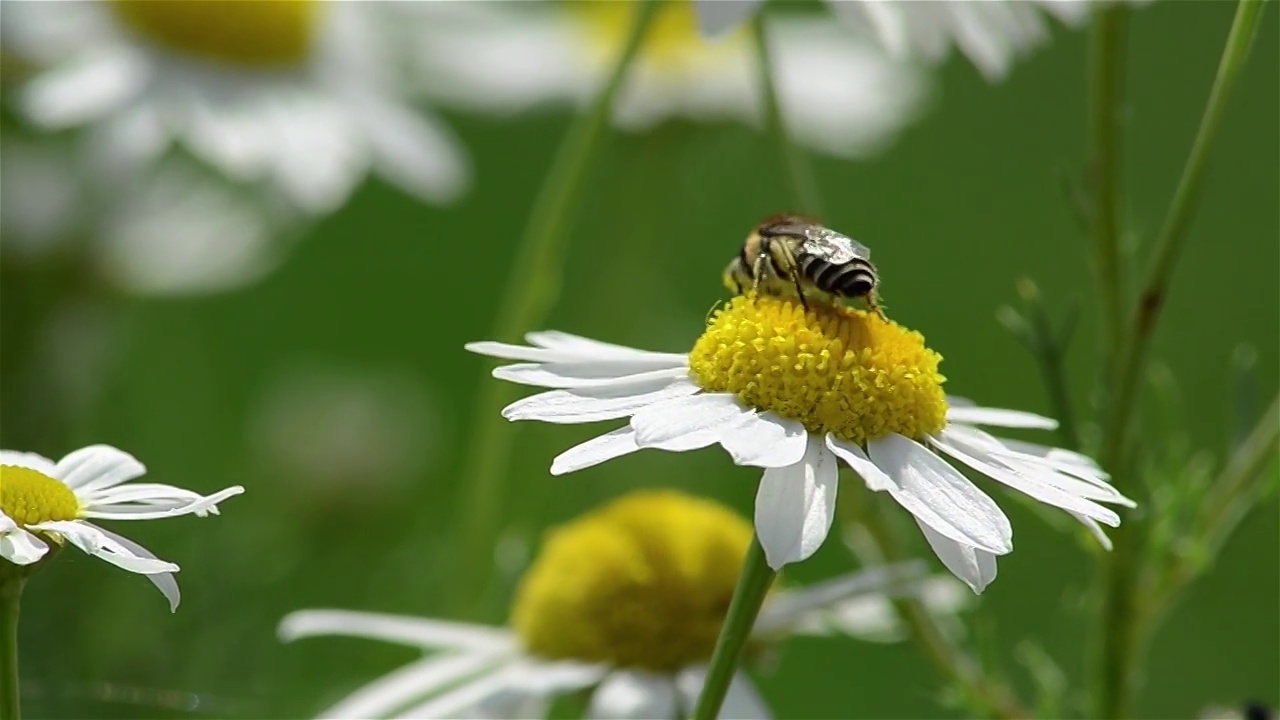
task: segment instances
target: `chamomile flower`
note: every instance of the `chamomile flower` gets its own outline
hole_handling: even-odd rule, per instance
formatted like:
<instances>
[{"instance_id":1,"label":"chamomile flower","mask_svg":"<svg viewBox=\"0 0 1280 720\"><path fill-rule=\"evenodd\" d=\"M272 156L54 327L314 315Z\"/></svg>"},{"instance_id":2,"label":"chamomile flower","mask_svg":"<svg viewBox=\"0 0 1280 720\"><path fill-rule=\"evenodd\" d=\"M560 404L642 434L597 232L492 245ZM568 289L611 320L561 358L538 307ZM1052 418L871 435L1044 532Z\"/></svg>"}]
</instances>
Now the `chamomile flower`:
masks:
<instances>
[{"instance_id":1,"label":"chamomile flower","mask_svg":"<svg viewBox=\"0 0 1280 720\"><path fill-rule=\"evenodd\" d=\"M593 98L622 48L639 3L621 1L526 5L519 3L429 3L418 6L438 19L434 41L418 46L419 78L430 95L452 105L486 112L518 112L546 102L567 101L584 104ZM883 147L903 125L914 119L926 94L926 78L910 64L894 62L877 48L816 18L786 17L771 23L768 36L781 105L788 126L798 140L822 152L842 157L863 157ZM764 115L755 48L746 30L712 41L699 36L691 3L669 2L660 7L614 105L614 123L625 130L642 131L672 118L757 123Z\"/></svg>"},{"instance_id":2,"label":"chamomile flower","mask_svg":"<svg viewBox=\"0 0 1280 720\"><path fill-rule=\"evenodd\" d=\"M755 530L772 569L808 558L825 541L834 517L839 463L852 468L872 491L885 492L912 515L943 564L978 593L996 577L996 557L1012 550L1012 527L999 506L946 459L1044 503L1068 511L1107 545L1098 523L1117 526L1120 516L1100 503L1134 505L1107 482L1107 475L1085 455L1033 443L997 438L977 426L1052 429L1055 421L1023 411L982 407L944 394L939 355L924 344L923 336L868 312L818 304L807 310L787 299L756 295L736 297L716 312L688 354L650 352L555 332L536 332L526 336L532 347L480 341L466 346L472 352L523 362L494 369L498 379L555 389L517 401L502 411L509 420L580 423L630 418L626 425L568 450L553 460L551 474L558 475L582 469L646 448L679 452L720 444L737 464L763 468L755 505Z\"/></svg>"},{"instance_id":3,"label":"chamomile flower","mask_svg":"<svg viewBox=\"0 0 1280 720\"><path fill-rule=\"evenodd\" d=\"M338 610L303 610L285 617L278 633L286 641L319 635L346 635L390 641L434 652L367 685L318 715L325 718L411 717L418 718L543 718L554 696L591 688L589 717L630 718L684 718L693 707L751 539L751 526L723 506L666 489L633 492L554 530L520 584L513 603L509 627L474 625L431 619ZM851 602L874 597L884 603L884 591L916 595L923 577L910 565L883 567L796 590L777 590L770 596L752 634L756 650ZM732 681L722 717L767 718L772 714L744 671ZM834 626L857 634L857 623L842 615Z\"/></svg>"},{"instance_id":4,"label":"chamomile flower","mask_svg":"<svg viewBox=\"0 0 1280 720\"><path fill-rule=\"evenodd\" d=\"M86 553L128 571L145 575L165 596L175 611L181 598L173 575L179 568L174 564L157 558L145 548L90 521L95 520L148 520L192 514L202 516L218 513L217 504L244 491L237 485L207 496L164 484L128 482L144 474L146 468L130 454L106 445L92 445L73 452L56 462L35 453L0 451L0 559L19 566L36 564L54 547L69 543Z\"/></svg>"},{"instance_id":5,"label":"chamomile flower","mask_svg":"<svg viewBox=\"0 0 1280 720\"><path fill-rule=\"evenodd\" d=\"M990 82L1004 78L1016 60L1049 41L1050 33L1044 15L1050 15L1070 26L1079 26L1099 0L938 0L927 2L883 0L828 0L827 4L833 14L860 35L872 38L896 58L919 58L933 64L945 60L954 44ZM700 27L707 35L716 36L738 25L760 10L765 0L695 0Z\"/></svg>"},{"instance_id":6,"label":"chamomile flower","mask_svg":"<svg viewBox=\"0 0 1280 720\"><path fill-rule=\"evenodd\" d=\"M402 13L396 3L353 3L304 0L241 2L233 0L81 0L73 2L5 3L4 52L29 62L30 75L13 93L22 118L42 130L84 129L84 150L78 170L86 179L85 195L119 226L121 217L137 222L103 232L125 236L115 244L152 245L157 236L191 247L197 265L228 245L231 260L248 255L246 275L280 254L276 236L339 207L366 176L375 173L428 202L448 202L459 196L467 181L467 163L452 134L436 118L410 101L403 65L407 49L422 41L412 13ZM219 186L184 168L181 181L155 179L177 149L178 157L218 179ZM200 240L178 242L192 234Z\"/></svg>"}]
</instances>

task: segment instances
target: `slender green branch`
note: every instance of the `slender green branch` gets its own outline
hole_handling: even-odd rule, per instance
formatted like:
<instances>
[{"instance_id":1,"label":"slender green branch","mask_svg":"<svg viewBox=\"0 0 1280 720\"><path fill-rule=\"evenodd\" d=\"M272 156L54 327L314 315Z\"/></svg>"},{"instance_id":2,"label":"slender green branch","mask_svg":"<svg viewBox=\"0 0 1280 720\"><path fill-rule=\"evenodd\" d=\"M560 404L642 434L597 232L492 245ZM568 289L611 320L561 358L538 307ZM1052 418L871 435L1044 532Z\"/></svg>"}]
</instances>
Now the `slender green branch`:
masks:
<instances>
[{"instance_id":1,"label":"slender green branch","mask_svg":"<svg viewBox=\"0 0 1280 720\"><path fill-rule=\"evenodd\" d=\"M1135 313L1124 336L1115 373L1114 389L1109 404L1111 418L1108 424L1110 430L1123 432L1130 419L1147 344L1154 330L1167 295L1176 262L1185 243L1187 233L1207 172L1211 151L1222 122L1236 80L1248 57L1264 6L1264 0L1240 0L1203 116L1168 212L1157 239L1150 268L1143 283Z\"/></svg>"},{"instance_id":2,"label":"slender green branch","mask_svg":"<svg viewBox=\"0 0 1280 720\"><path fill-rule=\"evenodd\" d=\"M822 206L819 190L811 169L809 159L802 148L795 145L789 134L777 90L765 25L765 13L759 11L751 21L758 61L759 82L764 103L766 131L773 140L783 166L797 211L822 218Z\"/></svg>"},{"instance_id":3,"label":"slender green branch","mask_svg":"<svg viewBox=\"0 0 1280 720\"><path fill-rule=\"evenodd\" d=\"M1032 713L1022 704L1010 688L984 673L980 664L946 632L922 600L910 597L892 599L895 611L907 627L914 641L942 675L950 679L963 693L970 710L978 714L1008 720L1033 717ZM855 520L865 528L880 562L893 563L904 561L905 556L900 549L892 528L888 526L881 514L850 497L851 493L845 493L844 503Z\"/></svg>"},{"instance_id":4,"label":"slender green branch","mask_svg":"<svg viewBox=\"0 0 1280 720\"><path fill-rule=\"evenodd\" d=\"M661 4L660 0L639 3L629 34L604 85L590 107L576 118L565 134L531 212L513 261L491 337L512 343L544 322L559 293L571 222L585 188L587 177L601 146L616 97ZM499 412L512 398L512 389L504 383L484 382L473 411L469 448L462 475L465 490L462 509L464 528L462 547L467 555L458 595L464 609L471 606L487 575L499 516L502 486L509 469L513 436Z\"/></svg>"},{"instance_id":5,"label":"slender green branch","mask_svg":"<svg viewBox=\"0 0 1280 720\"><path fill-rule=\"evenodd\" d=\"M1094 262L1100 296L1104 347L1114 350L1120 344L1124 314L1120 238L1120 218L1122 201L1122 135L1124 108L1123 104L1129 8L1120 3L1113 3L1098 11L1093 24L1091 43L1091 118L1092 156L1090 162L1094 256Z\"/></svg>"},{"instance_id":6,"label":"slender green branch","mask_svg":"<svg viewBox=\"0 0 1280 720\"><path fill-rule=\"evenodd\" d=\"M1156 243L1153 264L1143 284L1131 326L1124 330L1118 354L1112 358L1112 383L1108 395L1101 460L1115 478L1123 478L1131 421L1136 405L1137 388L1148 345L1166 295L1177 256L1181 250L1207 168L1210 151L1221 124L1231 92L1248 55L1262 11L1262 0L1240 0L1202 120L1165 222ZM1127 716L1136 691L1142 609L1135 589L1136 567L1143 524L1132 518L1113 533L1114 551L1104 559L1103 599L1095 713L1098 718L1118 718Z\"/></svg>"},{"instance_id":7,"label":"slender green branch","mask_svg":"<svg viewBox=\"0 0 1280 720\"><path fill-rule=\"evenodd\" d=\"M18 624L21 592L25 581L21 574L0 572L0 604L0 720L20 720L20 711L18 653ZM0 564L9 562L0 558Z\"/></svg>"},{"instance_id":8,"label":"slender green branch","mask_svg":"<svg viewBox=\"0 0 1280 720\"><path fill-rule=\"evenodd\" d=\"M704 686L699 696L694 715L695 720L713 720L717 718L737 668L738 662L760 609L776 575L769 566L758 538L753 538L710 661Z\"/></svg>"}]
</instances>

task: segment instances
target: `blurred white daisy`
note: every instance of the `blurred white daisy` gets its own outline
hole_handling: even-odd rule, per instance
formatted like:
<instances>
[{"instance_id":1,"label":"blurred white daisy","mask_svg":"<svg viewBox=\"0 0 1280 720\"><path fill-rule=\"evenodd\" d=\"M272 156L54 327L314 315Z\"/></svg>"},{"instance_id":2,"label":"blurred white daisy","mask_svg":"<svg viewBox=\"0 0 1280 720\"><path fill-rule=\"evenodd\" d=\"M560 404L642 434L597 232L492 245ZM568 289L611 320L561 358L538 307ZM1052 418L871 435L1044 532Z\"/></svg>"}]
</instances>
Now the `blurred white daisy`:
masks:
<instances>
[{"instance_id":1,"label":"blurred white daisy","mask_svg":"<svg viewBox=\"0 0 1280 720\"><path fill-rule=\"evenodd\" d=\"M433 653L372 682L318 715L325 718L527 718L544 717L555 696L590 689L589 718L683 718L692 710L751 539L752 527L723 506L670 490L633 492L550 532L542 552L522 580L512 606L510 628L474 625L432 619L338 610L303 610L285 617L278 632L285 641L324 634L364 637L418 647ZM915 595L923 579L915 566L884 567L795 590L775 590L755 624L751 648L759 650L804 625L808 630L825 615L838 615L843 604L872 598L887 604L884 592ZM772 714L745 672L739 669L720 715L732 718L769 718ZM860 625L847 615L821 627L859 635ZM953 612L953 603L934 603L937 612ZM867 629L877 633L882 625L874 621Z\"/></svg>"},{"instance_id":2,"label":"blurred white daisy","mask_svg":"<svg viewBox=\"0 0 1280 720\"><path fill-rule=\"evenodd\" d=\"M925 346L922 335L860 310L816 305L806 312L798 303L767 296L739 296L717 311L689 354L648 352L551 331L526 335L531 347L492 342L471 343L466 348L477 353L523 362L494 369L498 379L556 389L517 401L502 411L507 419L576 424L629 417L629 424L563 452L552 462L552 475L580 470L646 447L678 452L720 444L738 464L764 468L755 505L755 529L772 569L808 558L825 541L834 517L839 462L854 470L872 491L886 492L913 516L931 547L950 570L978 593L996 577L996 556L1012 551L1012 528L997 504L944 458L954 459L969 469L1076 517L1106 544L1098 524L1119 525L1119 515L1098 502L1134 505L1108 483L1106 474L1089 458L1074 452L992 436L976 426L1052 429L1054 420L1021 411L981 407L944 395L938 354Z\"/></svg>"},{"instance_id":3,"label":"blurred white daisy","mask_svg":"<svg viewBox=\"0 0 1280 720\"><path fill-rule=\"evenodd\" d=\"M32 565L47 555L51 545L60 546L65 542L125 570L147 576L167 598L173 611L181 599L174 575L179 566L159 559L136 543L100 527L89 520L149 520L191 514L202 516L218 513L217 504L244 491L237 485L207 496L164 484L127 482L144 474L146 468L130 454L106 445L92 445L73 452L56 462L35 453L0 451L0 558L16 565Z\"/></svg>"},{"instance_id":4,"label":"blurred white daisy","mask_svg":"<svg viewBox=\"0 0 1280 720\"><path fill-rule=\"evenodd\" d=\"M872 39L898 59L914 58L933 63L944 61L954 44L990 82L1006 77L1014 62L1050 40L1050 30L1044 16L1049 15L1072 27L1082 24L1098 0L827 0L827 5L835 15L860 36ZM708 36L717 36L742 23L761 9L766 0L692 0L696 3L700 29Z\"/></svg>"},{"instance_id":5,"label":"blurred white daisy","mask_svg":"<svg viewBox=\"0 0 1280 720\"><path fill-rule=\"evenodd\" d=\"M410 103L404 64L409 49L424 40L416 14L402 12L398 3L352 3L317 0L166 0L81 0L74 2L5 2L4 52L30 63L30 77L15 90L17 106L25 120L46 131L84 128L84 150L78 166L92 210L109 214L104 227L106 264L145 290L204 289L230 286L258 276L278 260L277 233L340 207L368 174L375 173L425 201L447 202L457 198L467 184L468 164L452 133L425 109ZM173 149L187 164L174 164Z\"/></svg>"},{"instance_id":6,"label":"blurred white daisy","mask_svg":"<svg viewBox=\"0 0 1280 720\"><path fill-rule=\"evenodd\" d=\"M418 47L419 77L429 94L443 102L478 111L508 113L551 101L590 102L621 49L638 6L636 2L568 2L559 4L479 3L426 3L415 6L435 19L437 38ZM796 139L815 149L841 157L862 157L883 147L901 127L916 117L926 93L926 78L912 66L892 61L881 50L813 17L781 17L769 25L768 36L783 116ZM671 1L660 8L614 106L614 122L626 130L644 130L676 116L709 121L742 121L758 125L764 114L755 47L745 31L712 41L698 35L692 4Z\"/></svg>"}]
</instances>

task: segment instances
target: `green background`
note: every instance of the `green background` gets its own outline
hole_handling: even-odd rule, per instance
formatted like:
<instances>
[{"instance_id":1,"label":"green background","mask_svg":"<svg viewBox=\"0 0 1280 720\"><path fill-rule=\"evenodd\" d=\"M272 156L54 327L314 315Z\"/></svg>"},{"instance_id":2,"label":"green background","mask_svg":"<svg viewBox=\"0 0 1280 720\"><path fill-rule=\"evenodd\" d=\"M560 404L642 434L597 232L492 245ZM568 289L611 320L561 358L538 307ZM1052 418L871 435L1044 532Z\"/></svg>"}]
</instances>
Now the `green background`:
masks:
<instances>
[{"instance_id":1,"label":"green background","mask_svg":"<svg viewBox=\"0 0 1280 720\"><path fill-rule=\"evenodd\" d=\"M3 446L56 456L92 441L116 444L143 459L152 479L206 492L241 483L248 492L226 503L220 520L183 519L112 527L182 566L183 606L172 616L149 583L71 550L28 585L22 627L24 699L30 717L304 716L414 656L414 651L356 639L316 639L283 646L274 637L275 623L291 609L335 607L424 615L449 615L456 572L458 510L467 478L459 476L475 398L491 364L461 350L491 328L516 241L568 116L551 112L506 121L466 116L449 117L475 162L476 185L461 203L447 210L424 206L375 181L300 242L284 267L253 288L214 297L178 300L127 299L68 285L58 266L3 265ZM949 389L987 404L1048 411L1035 364L993 316L1021 276L1035 278L1053 308L1079 299L1085 312L1068 359L1074 399L1084 410L1099 364L1087 242L1063 187L1082 175L1086 157L1086 37L1065 31L994 86L959 59L939 69L932 109L880 157L856 163L814 159L829 222L873 248L892 317L923 332L944 357ZM718 275L748 228L762 216L786 209L788 194L767 140L745 127L672 122L649 133L611 137L573 228L565 284L547 326L638 347L677 351L687 348L721 291ZM1260 400L1277 389L1278 149L1278 13L1270 7L1220 138L1210 177L1154 348L1181 387L1184 414L1171 420L1199 447L1220 458L1230 433L1229 357L1242 341L1257 348ZM1177 607L1153 645L1138 712L1145 717L1191 718L1206 704L1280 700L1278 511L1274 497L1247 518L1214 567ZM412 378L430 397L424 466L399 483L362 475L323 485L263 460L252 419L275 381L310 366ZM1232 17L1233 2L1169 2L1138 10L1131 26L1125 217L1140 265L1180 173ZM511 587L540 532L634 486L675 485L718 498L749 515L757 475L712 449L690 454L643 453L559 479L546 474L554 454L607 428L520 425L503 500L505 570L495 576L472 618L501 623ZM1003 494L1018 540L973 616L972 630L997 664L1028 688L1013 648L1034 638L1079 681L1093 624L1085 593L1092 577L1090 553ZM912 646L801 638L784 644L777 669L758 678L778 717L960 717L938 703L942 681ZM62 296L81 293L110 320L109 360L92 403L75 413L28 387L51 359L26 359L41 313ZM788 573L797 581L817 580L851 567L841 544L829 542L814 559Z\"/></svg>"}]
</instances>

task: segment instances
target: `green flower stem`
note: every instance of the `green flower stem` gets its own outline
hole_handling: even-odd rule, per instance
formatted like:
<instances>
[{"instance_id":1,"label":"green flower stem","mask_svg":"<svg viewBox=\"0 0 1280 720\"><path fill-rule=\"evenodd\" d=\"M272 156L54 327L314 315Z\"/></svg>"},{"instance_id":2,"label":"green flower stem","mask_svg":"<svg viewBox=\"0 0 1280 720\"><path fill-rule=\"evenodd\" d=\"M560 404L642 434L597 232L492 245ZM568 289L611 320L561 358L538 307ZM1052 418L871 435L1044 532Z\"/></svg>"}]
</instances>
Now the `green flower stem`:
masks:
<instances>
[{"instance_id":1,"label":"green flower stem","mask_svg":"<svg viewBox=\"0 0 1280 720\"><path fill-rule=\"evenodd\" d=\"M761 607L776 575L769 566L759 539L754 536L711 658L705 683L698 700L694 715L695 720L715 720L718 716L730 684L735 674L739 660Z\"/></svg>"},{"instance_id":2,"label":"green flower stem","mask_svg":"<svg viewBox=\"0 0 1280 720\"><path fill-rule=\"evenodd\" d=\"M783 115L772 70L773 66L766 36L765 13L757 12L751 22L758 63L759 80L764 104L766 131L776 145L797 211L822 218L821 197L807 157L803 150L792 142Z\"/></svg>"},{"instance_id":3,"label":"green flower stem","mask_svg":"<svg viewBox=\"0 0 1280 720\"><path fill-rule=\"evenodd\" d=\"M1098 11L1092 27L1091 50L1091 128L1092 156L1090 161L1094 262L1100 295L1104 346L1113 350L1120 345L1124 313L1120 241L1120 216L1122 200L1122 141L1124 80L1129 9L1121 3L1113 3Z\"/></svg>"},{"instance_id":4,"label":"green flower stem","mask_svg":"<svg viewBox=\"0 0 1280 720\"><path fill-rule=\"evenodd\" d=\"M914 642L942 674L953 682L962 692L969 709L977 715L1013 720L1033 717L1032 713L1020 702L1011 689L995 678L987 676L979 663L944 630L927 606L919 598L893 598L892 603L898 616L907 627ZM870 542L869 554L873 554L875 562L893 564L906 559L897 542L894 532L882 515L869 506L870 498L856 497L856 492L844 493L841 505L846 508L846 518L859 524L867 531L865 536Z\"/></svg>"},{"instance_id":5,"label":"green flower stem","mask_svg":"<svg viewBox=\"0 0 1280 720\"><path fill-rule=\"evenodd\" d=\"M577 209L590 169L600 150L615 99L661 4L660 0L637 3L637 11L626 40L601 91L587 110L577 116L565 135L533 207L512 264L491 338L513 343L545 321L559 292L571 221ZM513 389L505 383L484 382L473 411L471 440L462 475L466 494L462 500L465 558L458 596L463 609L472 606L487 577L499 515L502 485L509 469L513 435L499 411L513 399Z\"/></svg>"},{"instance_id":6,"label":"green flower stem","mask_svg":"<svg viewBox=\"0 0 1280 720\"><path fill-rule=\"evenodd\" d=\"M1114 477L1123 477L1130 422L1135 408L1137 388L1149 340L1153 332L1207 171L1209 155L1221 124L1232 89L1250 51L1263 8L1263 0L1240 0L1199 128L1168 213L1157 240L1152 265L1143 284L1131 326L1125 331L1113 369L1113 381L1107 404L1101 460ZM1095 713L1098 718L1127 717L1136 691L1142 609L1135 584L1141 523L1130 519L1113 533L1114 551L1103 559L1103 599Z\"/></svg>"},{"instance_id":7,"label":"green flower stem","mask_svg":"<svg viewBox=\"0 0 1280 720\"><path fill-rule=\"evenodd\" d=\"M25 579L16 573L0 573L0 720L20 720L20 707L18 673L18 629L20 598ZM9 563L0 559L0 563Z\"/></svg>"}]
</instances>

